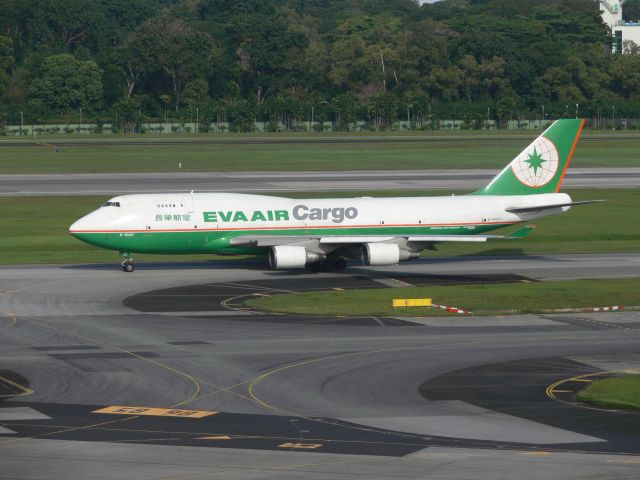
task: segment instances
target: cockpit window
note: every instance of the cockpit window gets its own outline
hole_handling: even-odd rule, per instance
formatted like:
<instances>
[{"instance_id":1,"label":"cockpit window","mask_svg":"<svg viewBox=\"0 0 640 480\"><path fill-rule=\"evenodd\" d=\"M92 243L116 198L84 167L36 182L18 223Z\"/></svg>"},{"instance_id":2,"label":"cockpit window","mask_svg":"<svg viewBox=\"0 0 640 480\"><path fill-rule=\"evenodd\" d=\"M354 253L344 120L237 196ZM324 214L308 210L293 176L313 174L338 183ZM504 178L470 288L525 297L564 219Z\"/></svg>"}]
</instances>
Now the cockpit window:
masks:
<instances>
[{"instance_id":1,"label":"cockpit window","mask_svg":"<svg viewBox=\"0 0 640 480\"><path fill-rule=\"evenodd\" d=\"M119 202L108 201L103 204L103 207L113 206L116 207L120 207L120 202Z\"/></svg>"}]
</instances>

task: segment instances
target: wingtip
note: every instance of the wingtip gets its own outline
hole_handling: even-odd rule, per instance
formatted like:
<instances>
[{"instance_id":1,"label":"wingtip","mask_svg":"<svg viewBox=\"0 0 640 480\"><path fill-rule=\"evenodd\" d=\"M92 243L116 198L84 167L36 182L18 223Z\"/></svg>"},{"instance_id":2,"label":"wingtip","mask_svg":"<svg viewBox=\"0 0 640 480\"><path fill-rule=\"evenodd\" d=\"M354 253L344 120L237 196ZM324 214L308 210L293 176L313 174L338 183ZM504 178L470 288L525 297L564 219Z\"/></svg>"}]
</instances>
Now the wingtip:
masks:
<instances>
[{"instance_id":1,"label":"wingtip","mask_svg":"<svg viewBox=\"0 0 640 480\"><path fill-rule=\"evenodd\" d=\"M532 224L529 224L514 231L507 235L506 236L505 238L509 238L513 239L524 238L528 236L536 227Z\"/></svg>"}]
</instances>

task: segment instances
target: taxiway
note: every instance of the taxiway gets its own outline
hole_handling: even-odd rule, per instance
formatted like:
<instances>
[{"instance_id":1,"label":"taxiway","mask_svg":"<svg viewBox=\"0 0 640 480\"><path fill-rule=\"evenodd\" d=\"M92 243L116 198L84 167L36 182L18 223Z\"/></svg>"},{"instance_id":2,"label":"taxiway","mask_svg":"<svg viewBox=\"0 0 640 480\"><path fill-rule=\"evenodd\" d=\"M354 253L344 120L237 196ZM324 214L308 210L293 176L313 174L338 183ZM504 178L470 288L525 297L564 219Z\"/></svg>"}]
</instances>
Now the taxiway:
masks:
<instances>
[{"instance_id":1,"label":"taxiway","mask_svg":"<svg viewBox=\"0 0 640 480\"><path fill-rule=\"evenodd\" d=\"M527 315L501 318L489 317L387 318L295 317L254 312L243 307L242 299L281 292L337 288L375 288L388 285L502 281L637 275L640 254L438 259L382 269L355 267L340 274L266 271L260 262L221 262L140 264L133 274L124 274L116 265L10 266L0 270L0 387L0 470L5 478L28 479L51 478L301 478L497 478L508 472L513 478L583 478L587 476L634 478L640 461L637 438L640 416L589 408L548 388L560 380L578 386L576 376L640 368L640 312Z\"/></svg>"},{"instance_id":2,"label":"taxiway","mask_svg":"<svg viewBox=\"0 0 640 480\"><path fill-rule=\"evenodd\" d=\"M379 171L312 172L197 172L106 174L46 174L0 175L0 196L33 195L106 195L187 191L248 192L277 192L387 190L450 190L459 189L472 191L483 186L495 176L497 170L479 169L461 170ZM640 167L627 168L575 168L568 171L564 184L566 188L631 188L640 186Z\"/></svg>"}]
</instances>

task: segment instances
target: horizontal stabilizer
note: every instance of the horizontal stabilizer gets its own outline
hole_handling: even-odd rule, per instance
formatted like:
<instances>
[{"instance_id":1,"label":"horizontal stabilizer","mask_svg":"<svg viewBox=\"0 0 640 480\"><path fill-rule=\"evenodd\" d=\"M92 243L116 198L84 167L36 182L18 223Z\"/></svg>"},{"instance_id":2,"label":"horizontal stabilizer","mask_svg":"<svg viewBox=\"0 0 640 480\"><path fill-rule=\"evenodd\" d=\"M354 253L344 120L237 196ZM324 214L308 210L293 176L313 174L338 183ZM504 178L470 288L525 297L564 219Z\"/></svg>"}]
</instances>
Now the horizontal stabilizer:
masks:
<instances>
[{"instance_id":1,"label":"horizontal stabilizer","mask_svg":"<svg viewBox=\"0 0 640 480\"><path fill-rule=\"evenodd\" d=\"M544 210L581 205L588 204L605 201L606 200L586 200L588 201L583 201L564 203L533 206L521 207L511 207L506 209L507 212L514 213L519 213L536 212Z\"/></svg>"}]
</instances>

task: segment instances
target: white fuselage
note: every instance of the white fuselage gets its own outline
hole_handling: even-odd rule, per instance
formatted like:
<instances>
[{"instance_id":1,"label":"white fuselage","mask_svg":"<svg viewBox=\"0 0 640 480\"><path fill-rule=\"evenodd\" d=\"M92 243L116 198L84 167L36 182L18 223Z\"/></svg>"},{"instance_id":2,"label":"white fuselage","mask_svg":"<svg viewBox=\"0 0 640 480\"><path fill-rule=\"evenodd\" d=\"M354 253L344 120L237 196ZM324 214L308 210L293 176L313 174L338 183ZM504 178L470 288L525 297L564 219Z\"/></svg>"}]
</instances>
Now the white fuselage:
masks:
<instances>
[{"instance_id":1,"label":"white fuselage","mask_svg":"<svg viewBox=\"0 0 640 480\"><path fill-rule=\"evenodd\" d=\"M507 196L478 196L472 195L437 197L347 198L325 199L294 199L259 195L216 193L170 194L121 195L110 200L113 205L102 207L80 219L70 227L70 232L110 232L114 233L172 231L224 231L308 229L332 230L408 228L429 227L433 229L464 228L473 234L477 228L513 224L566 211L570 207L560 207L537 212L517 213L507 212L507 208L570 203L570 197L565 193Z\"/></svg>"}]
</instances>

